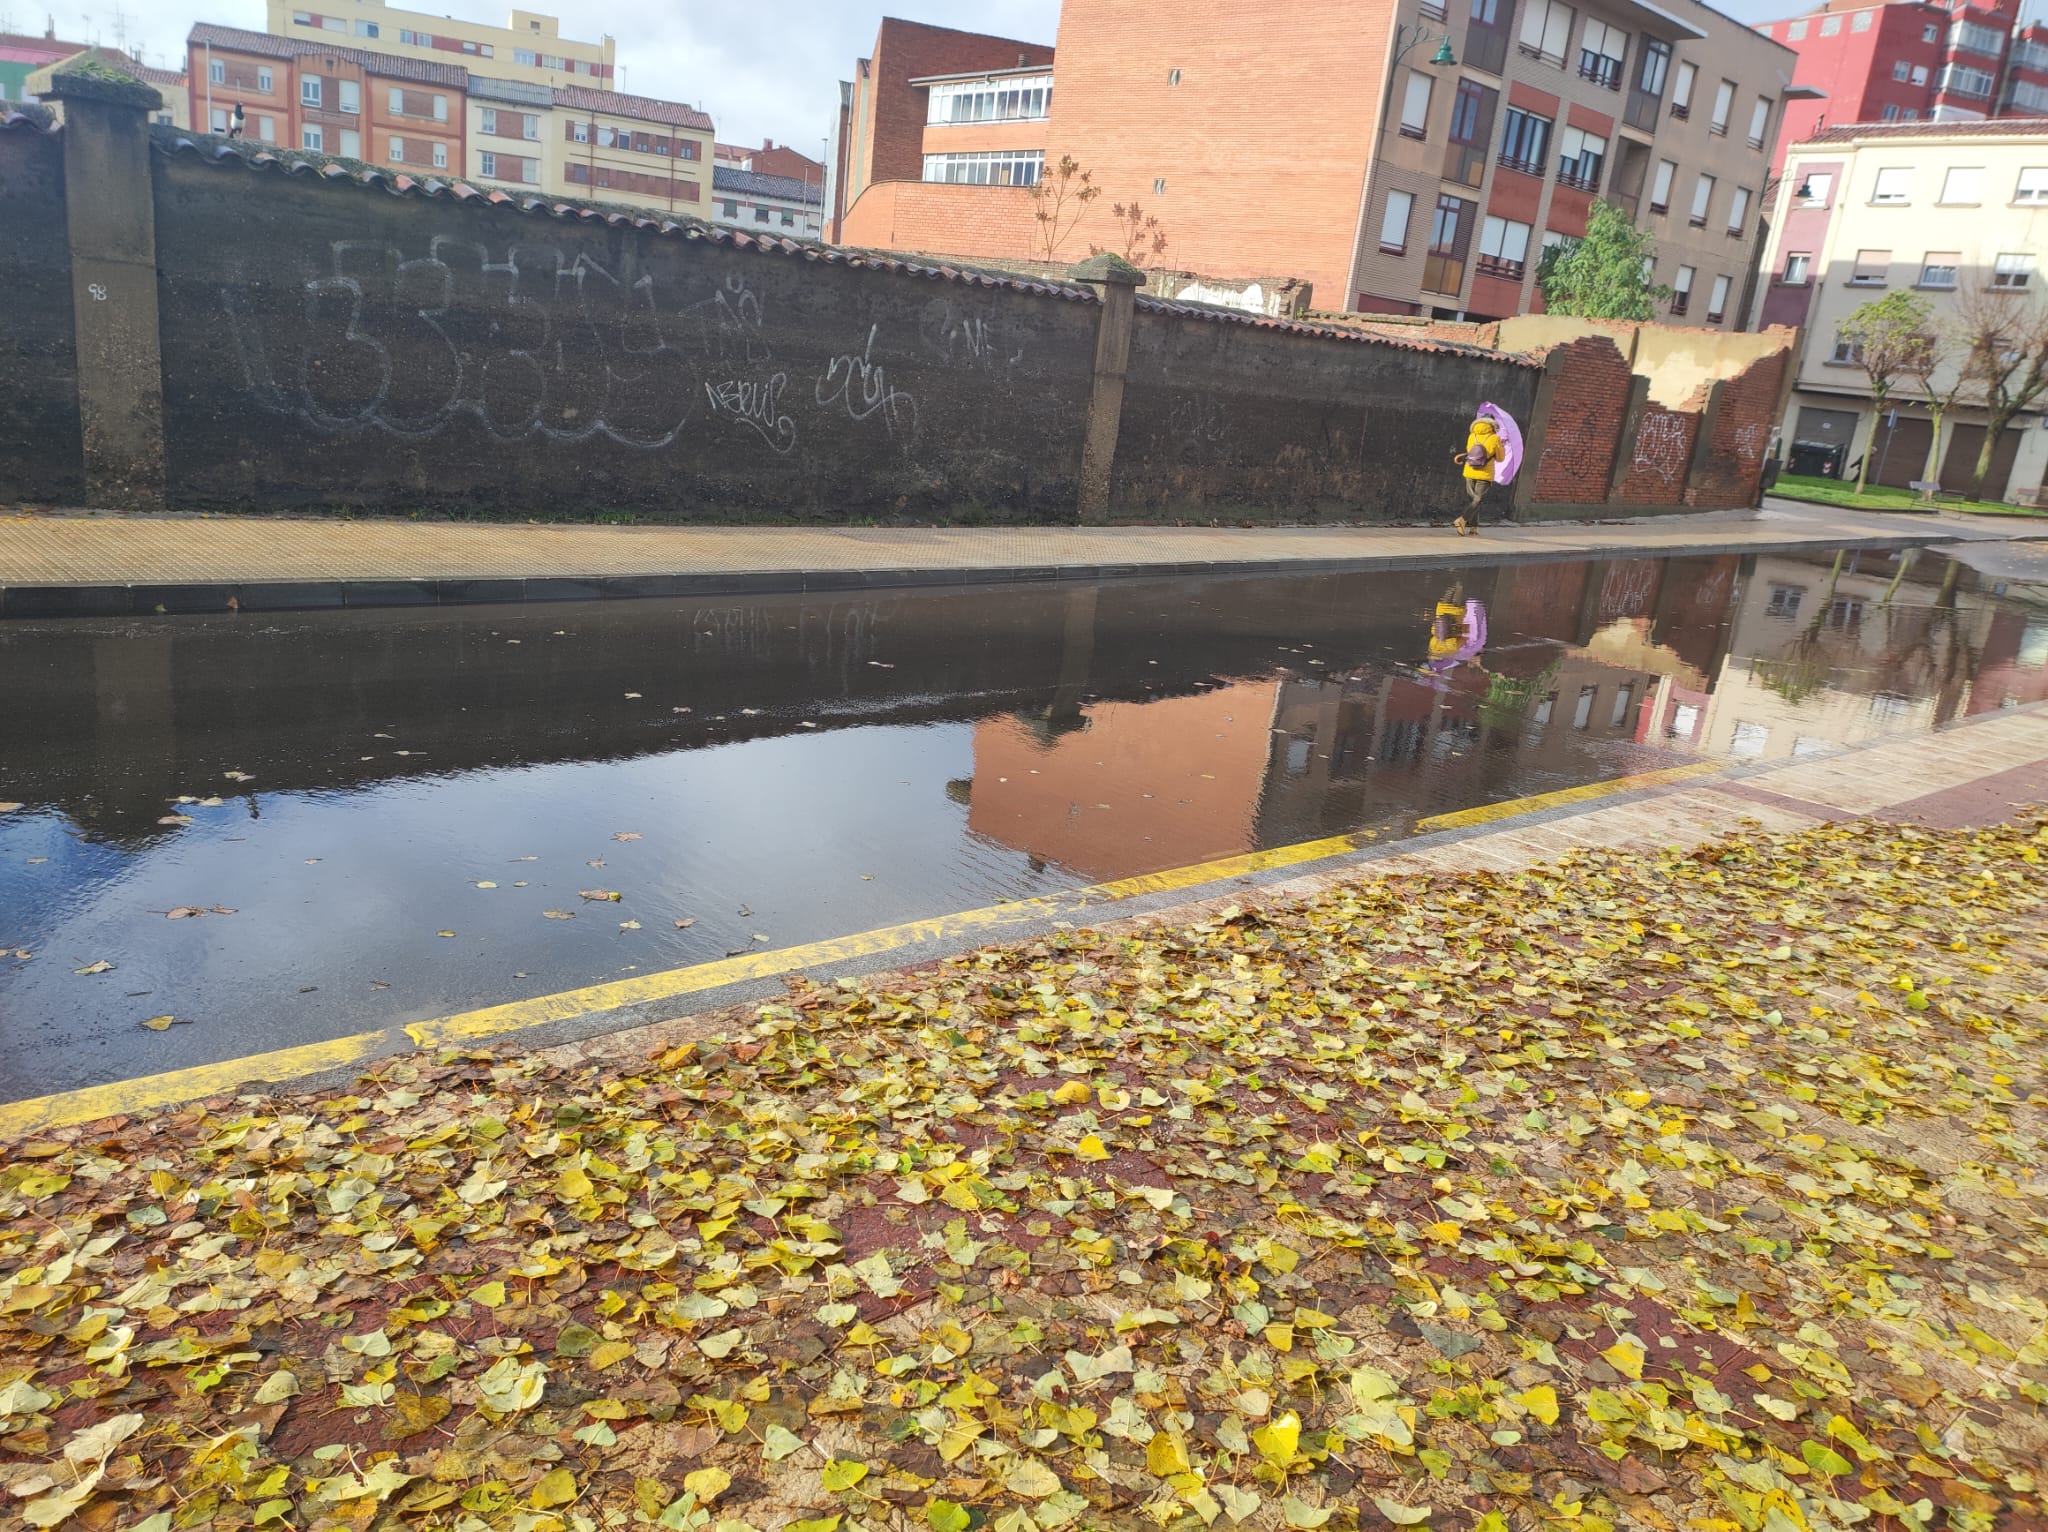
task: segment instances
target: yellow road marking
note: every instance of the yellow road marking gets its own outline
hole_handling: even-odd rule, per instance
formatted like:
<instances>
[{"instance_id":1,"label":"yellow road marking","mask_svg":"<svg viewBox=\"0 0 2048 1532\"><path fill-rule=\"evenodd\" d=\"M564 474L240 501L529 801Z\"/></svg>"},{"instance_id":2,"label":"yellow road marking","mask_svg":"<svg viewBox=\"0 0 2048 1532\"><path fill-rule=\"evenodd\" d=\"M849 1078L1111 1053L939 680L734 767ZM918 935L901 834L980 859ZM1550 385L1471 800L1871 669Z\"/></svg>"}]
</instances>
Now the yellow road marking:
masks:
<instances>
[{"instance_id":1,"label":"yellow road marking","mask_svg":"<svg viewBox=\"0 0 2048 1532\"><path fill-rule=\"evenodd\" d=\"M1419 834L1497 821L1564 805L1591 801L1625 792L1722 772L1725 766L1719 762L1700 762L1662 769L1456 811L1419 820L1414 827Z\"/></svg>"},{"instance_id":2,"label":"yellow road marking","mask_svg":"<svg viewBox=\"0 0 2048 1532\"><path fill-rule=\"evenodd\" d=\"M362 1034L0 1105L0 1140L16 1139L60 1126L192 1101L211 1095L232 1092L251 1080L285 1081L360 1062L388 1049L392 1039L382 1031Z\"/></svg>"},{"instance_id":3,"label":"yellow road marking","mask_svg":"<svg viewBox=\"0 0 2048 1532\"><path fill-rule=\"evenodd\" d=\"M423 1049L470 1043L596 1012L655 1002L907 948L938 946L950 952L991 932L1149 894L1168 893L1241 876L1333 858L1359 849L1374 838L1368 831L1239 855L1007 903L560 992L372 1032L0 1105L0 1140L15 1139L61 1126L167 1106L235 1090L248 1081L283 1082L355 1064L411 1045ZM1717 772L1720 764L1702 762L1439 815L1417 822L1420 833L1478 824Z\"/></svg>"}]
</instances>

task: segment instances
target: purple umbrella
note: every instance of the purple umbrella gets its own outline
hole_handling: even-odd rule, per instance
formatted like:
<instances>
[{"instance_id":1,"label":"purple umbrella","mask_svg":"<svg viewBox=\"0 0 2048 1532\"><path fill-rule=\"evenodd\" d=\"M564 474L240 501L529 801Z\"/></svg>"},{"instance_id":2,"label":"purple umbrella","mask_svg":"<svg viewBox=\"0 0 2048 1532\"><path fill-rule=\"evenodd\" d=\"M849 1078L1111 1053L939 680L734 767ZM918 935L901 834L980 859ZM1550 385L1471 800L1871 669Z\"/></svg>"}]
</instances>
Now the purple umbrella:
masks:
<instances>
[{"instance_id":1,"label":"purple umbrella","mask_svg":"<svg viewBox=\"0 0 2048 1532\"><path fill-rule=\"evenodd\" d=\"M1515 421L1503 410L1489 401L1479 405L1478 416L1493 420L1501 439L1501 449L1494 475L1494 482L1504 485L1511 483L1515 477L1523 460L1524 452L1521 434Z\"/></svg>"}]
</instances>

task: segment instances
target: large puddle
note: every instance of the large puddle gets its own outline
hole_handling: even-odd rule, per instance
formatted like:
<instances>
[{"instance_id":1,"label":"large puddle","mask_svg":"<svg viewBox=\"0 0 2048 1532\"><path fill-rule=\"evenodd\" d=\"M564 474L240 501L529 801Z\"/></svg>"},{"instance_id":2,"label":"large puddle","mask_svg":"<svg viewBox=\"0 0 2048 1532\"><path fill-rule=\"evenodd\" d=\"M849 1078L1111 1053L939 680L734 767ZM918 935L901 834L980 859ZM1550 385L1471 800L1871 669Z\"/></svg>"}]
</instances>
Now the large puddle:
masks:
<instances>
[{"instance_id":1,"label":"large puddle","mask_svg":"<svg viewBox=\"0 0 2048 1532\"><path fill-rule=\"evenodd\" d=\"M2048 620L2007 602L1943 556L1868 553L1543 563L1480 570L976 588L847 595L0 625L0 799L23 805L0 817L0 1093L15 1098L279 1048L511 999L1359 829L1396 839L1430 815L1702 757L1764 759L1823 752L2048 695Z\"/></svg>"}]
</instances>

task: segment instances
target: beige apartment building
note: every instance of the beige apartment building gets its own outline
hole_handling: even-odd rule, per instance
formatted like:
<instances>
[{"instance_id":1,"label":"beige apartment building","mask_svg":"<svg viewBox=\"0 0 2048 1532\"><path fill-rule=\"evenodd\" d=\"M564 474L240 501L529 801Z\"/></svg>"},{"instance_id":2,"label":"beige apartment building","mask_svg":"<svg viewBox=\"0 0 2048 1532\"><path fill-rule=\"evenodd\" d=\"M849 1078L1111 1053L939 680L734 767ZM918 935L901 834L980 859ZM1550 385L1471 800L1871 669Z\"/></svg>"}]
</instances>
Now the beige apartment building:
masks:
<instances>
[{"instance_id":1,"label":"beige apartment building","mask_svg":"<svg viewBox=\"0 0 2048 1532\"><path fill-rule=\"evenodd\" d=\"M2048 124L2036 118L1861 124L1826 129L1789 149L1763 268L1762 321L1805 326L1807 331L1782 432L1787 458L1813 463L1829 452L1844 474L1869 453L1872 481L1903 487L1923 477L1932 444L1932 421L1912 379L1901 379L1885 413L1873 409L1868 377L1839 327L1861 305L1892 290L1910 290L1929 302L1938 327L1952 327L1961 312L1986 300L2038 314L2048 305L2042 265L2048 262ZM2048 401L2038 401L2001 432L1983 493L2006 498L2037 496L2048 481ZM1986 421L1967 395L1944 421L1937 476L1946 490L1966 489L1983 443ZM1933 377L1938 391L1952 384L1958 366L1953 359Z\"/></svg>"},{"instance_id":2,"label":"beige apartment building","mask_svg":"<svg viewBox=\"0 0 2048 1532\"><path fill-rule=\"evenodd\" d=\"M1697 0L1652 4L1626 0L1401 0L1398 41L1382 80L1384 107L1374 144L1352 279L1354 306L1366 310L1499 318L1535 308L1535 272L1543 247L1584 234L1593 201L1615 202L1656 241L1654 280L1672 289L1671 322L1739 327L1739 305L1757 242L1762 203L1785 101L1815 93L1792 85L1795 54ZM1441 64L1431 49L1447 34L1457 63Z\"/></svg>"},{"instance_id":3,"label":"beige apartment building","mask_svg":"<svg viewBox=\"0 0 2048 1532\"><path fill-rule=\"evenodd\" d=\"M541 85L471 73L467 86L467 176L478 184L554 196L623 203L679 215L708 217L714 138L712 119L690 105L607 91Z\"/></svg>"},{"instance_id":4,"label":"beige apartment building","mask_svg":"<svg viewBox=\"0 0 2048 1532\"><path fill-rule=\"evenodd\" d=\"M388 5L381 0L268 0L266 30L274 36L389 54L419 62L461 66L499 78L553 87L616 88L615 40L608 35L590 43L563 37L556 16L513 9L505 26L490 26Z\"/></svg>"}]
</instances>

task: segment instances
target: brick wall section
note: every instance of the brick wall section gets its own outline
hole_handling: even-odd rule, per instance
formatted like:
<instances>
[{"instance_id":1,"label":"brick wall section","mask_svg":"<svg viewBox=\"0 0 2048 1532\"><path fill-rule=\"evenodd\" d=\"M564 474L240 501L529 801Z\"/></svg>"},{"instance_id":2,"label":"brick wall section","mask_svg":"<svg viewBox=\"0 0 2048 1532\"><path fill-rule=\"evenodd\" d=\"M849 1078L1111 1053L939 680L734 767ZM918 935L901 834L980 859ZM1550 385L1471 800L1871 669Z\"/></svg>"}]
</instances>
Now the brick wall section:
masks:
<instances>
[{"instance_id":1,"label":"brick wall section","mask_svg":"<svg viewBox=\"0 0 2048 1532\"><path fill-rule=\"evenodd\" d=\"M1168 236L1166 263L1223 277L1241 277L1285 266L1326 302L1346 303L1374 122L1380 103L1381 63L1390 31L1391 0L1295 0L1283 8L1230 4L1179 6L1154 17L1121 0L1064 0L1060 23L1060 60L1046 159L1072 154L1103 188L1060 253L1078 259L1093 245L1112 244L1112 205L1137 199Z\"/></svg>"},{"instance_id":2,"label":"brick wall section","mask_svg":"<svg viewBox=\"0 0 2048 1532\"><path fill-rule=\"evenodd\" d=\"M1756 503L1763 465L1775 423L1774 417L1789 352L1780 352L1755 362L1739 376L1724 383L1709 458L1687 489L1684 504L1702 508L1749 506Z\"/></svg>"},{"instance_id":3,"label":"brick wall section","mask_svg":"<svg viewBox=\"0 0 2048 1532\"><path fill-rule=\"evenodd\" d=\"M929 183L914 181L885 181L869 186L844 216L840 243L861 248L919 252L982 260L1025 261L1032 256L1034 206L1027 188Z\"/></svg>"},{"instance_id":4,"label":"brick wall section","mask_svg":"<svg viewBox=\"0 0 2048 1532\"><path fill-rule=\"evenodd\" d=\"M1615 499L1623 503L1660 506L1681 505L1686 486L1689 461L1699 422L1699 414L1671 410L1653 402L1646 404L1631 452L1631 462Z\"/></svg>"},{"instance_id":5,"label":"brick wall section","mask_svg":"<svg viewBox=\"0 0 2048 1532\"><path fill-rule=\"evenodd\" d=\"M1538 502L1591 503L1605 501L1630 384L1630 365L1612 341L1602 336L1585 336L1558 348L1565 356L1553 400L1546 437L1538 452L1534 498Z\"/></svg>"},{"instance_id":6,"label":"brick wall section","mask_svg":"<svg viewBox=\"0 0 2048 1532\"><path fill-rule=\"evenodd\" d=\"M928 91L908 85L912 78L1018 67L1021 55L1028 64L1051 67L1054 54L1050 46L886 18L878 31L869 74L855 109L863 119L859 141L865 152L863 163L851 171L849 192L857 192L871 182L920 179L922 172ZM1023 124L1036 132L1038 124Z\"/></svg>"}]
</instances>

